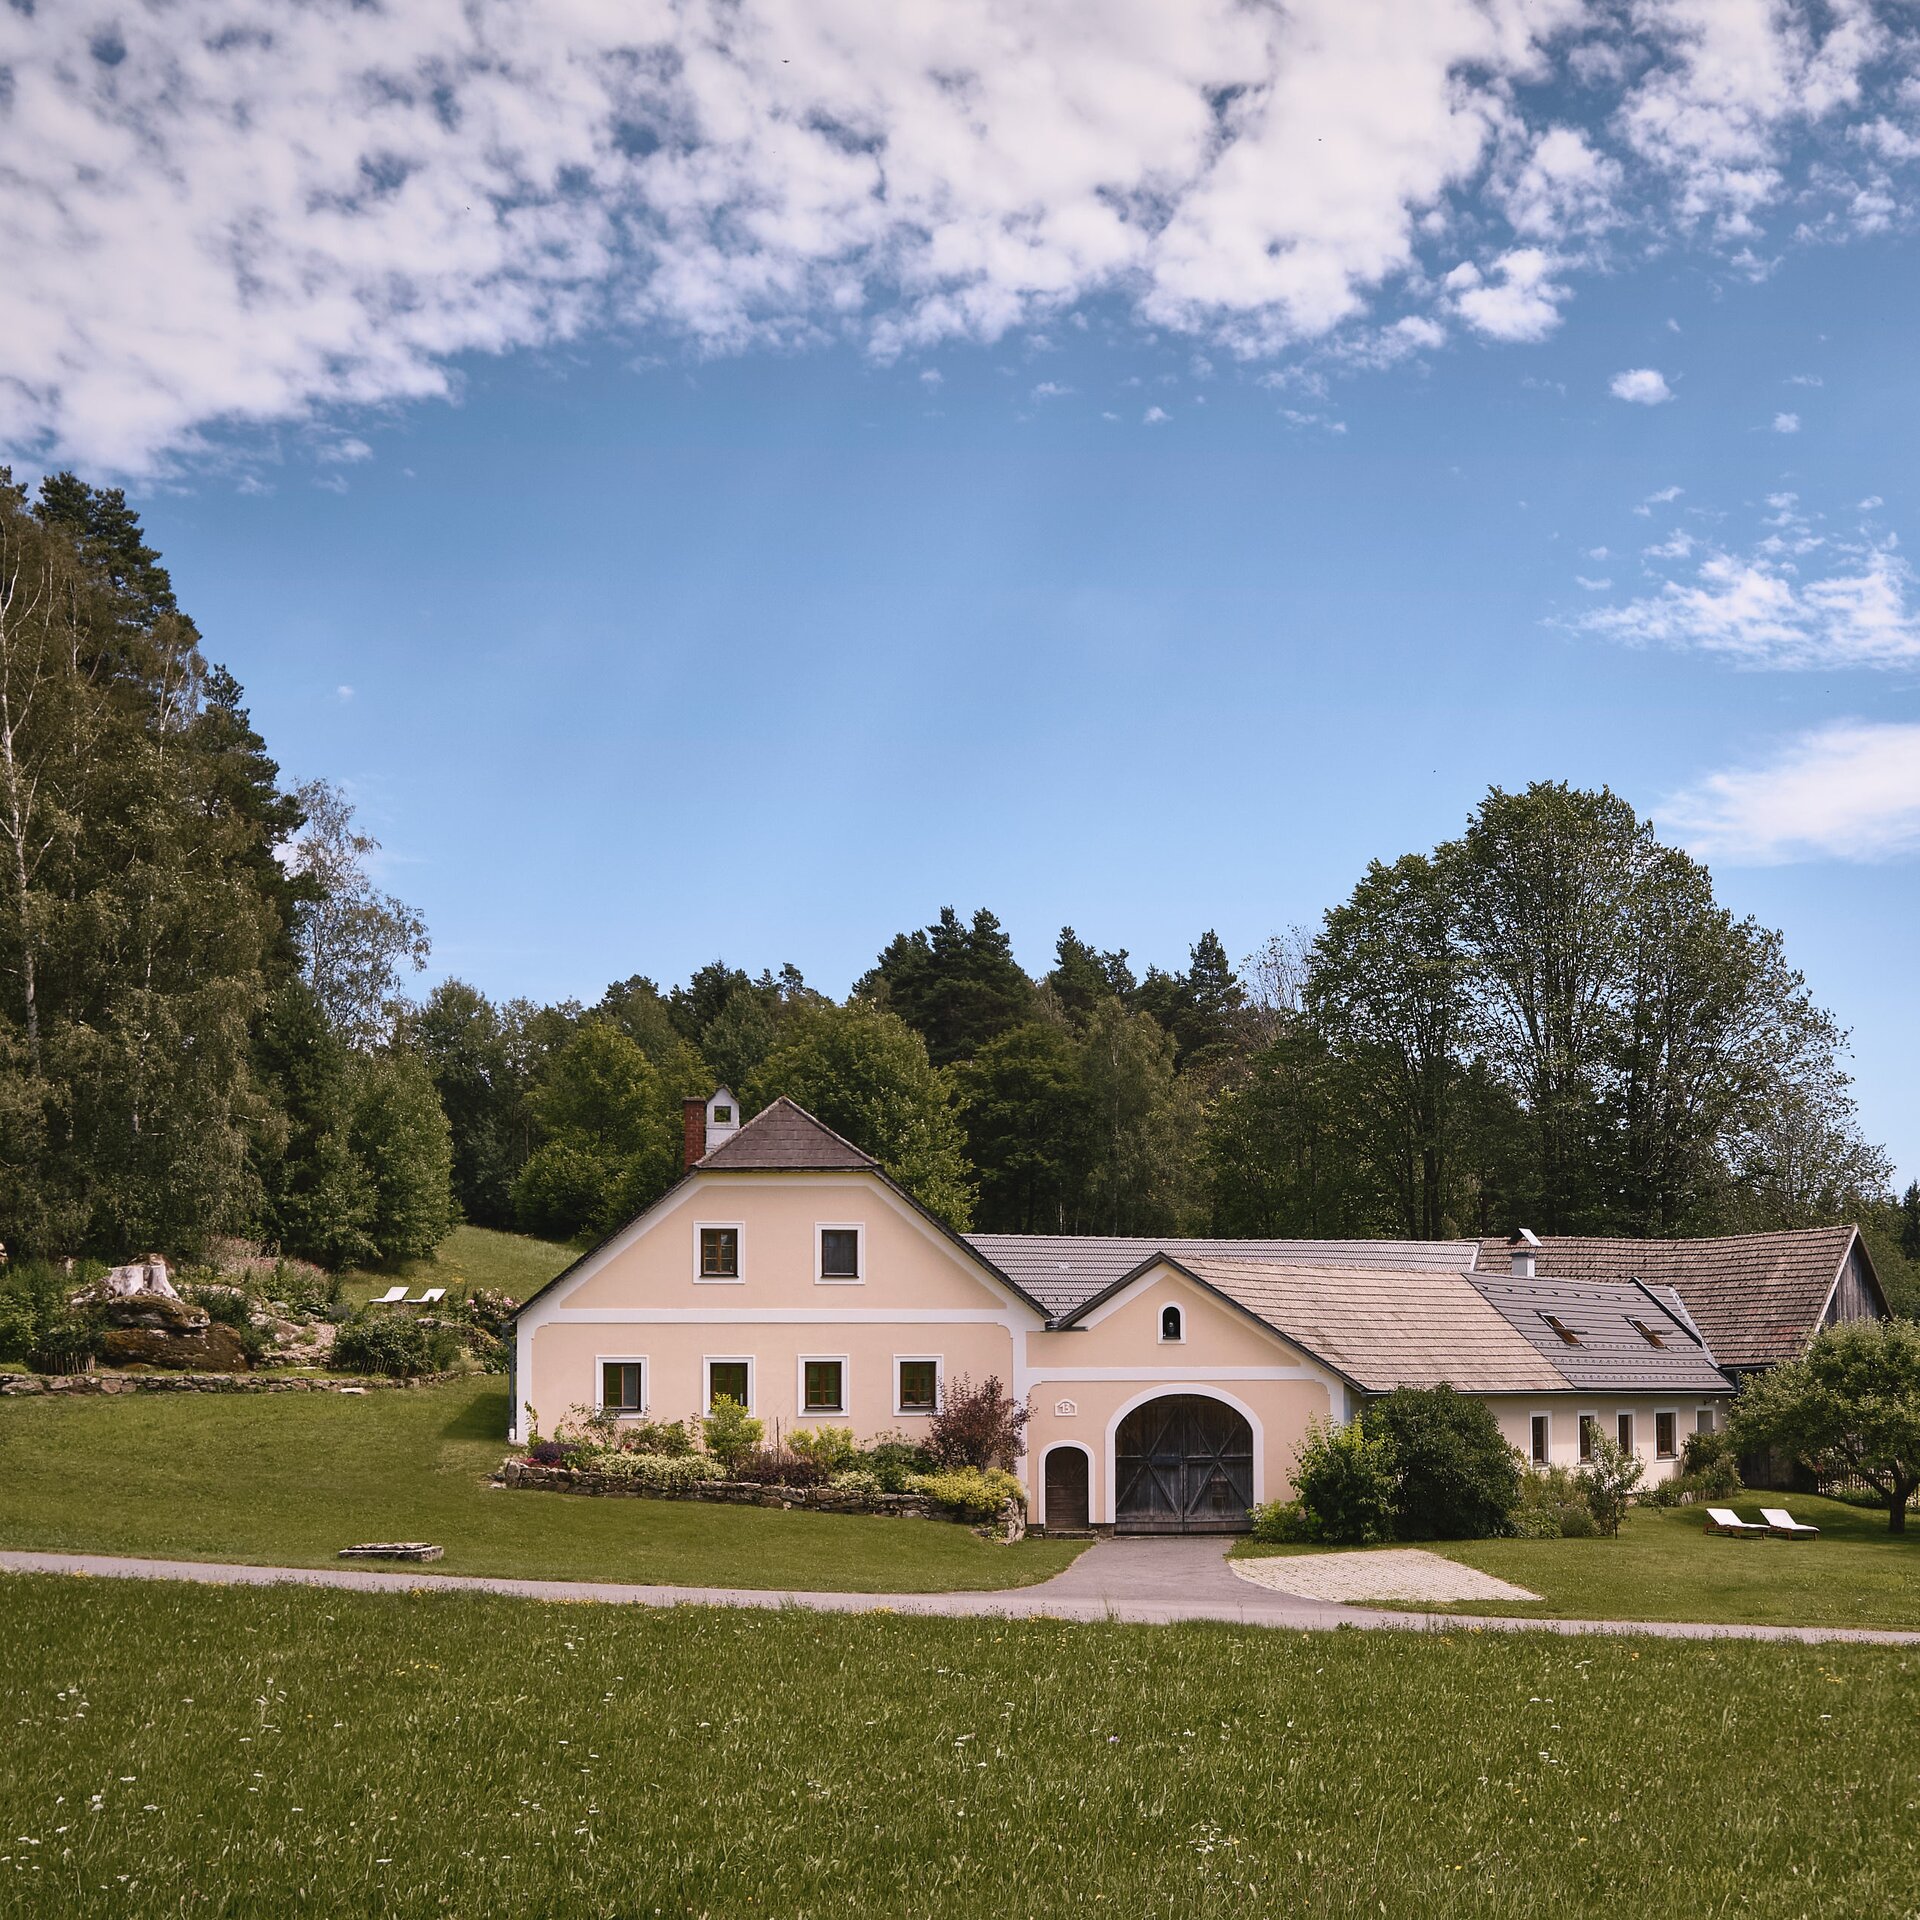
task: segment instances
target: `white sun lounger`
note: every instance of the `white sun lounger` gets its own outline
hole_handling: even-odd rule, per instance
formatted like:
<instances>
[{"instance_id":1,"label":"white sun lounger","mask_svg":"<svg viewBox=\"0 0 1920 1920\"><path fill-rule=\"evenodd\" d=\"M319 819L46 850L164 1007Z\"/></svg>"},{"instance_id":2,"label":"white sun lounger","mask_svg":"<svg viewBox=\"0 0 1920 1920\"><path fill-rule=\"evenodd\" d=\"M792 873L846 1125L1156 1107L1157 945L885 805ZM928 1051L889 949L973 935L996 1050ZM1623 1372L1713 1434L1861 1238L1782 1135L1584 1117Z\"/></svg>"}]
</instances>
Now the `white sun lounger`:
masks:
<instances>
[{"instance_id":1,"label":"white sun lounger","mask_svg":"<svg viewBox=\"0 0 1920 1920\"><path fill-rule=\"evenodd\" d=\"M405 1299L407 1288L403 1285L390 1289L384 1294L369 1300L368 1305L378 1305L397 1304Z\"/></svg>"},{"instance_id":2,"label":"white sun lounger","mask_svg":"<svg viewBox=\"0 0 1920 1920\"><path fill-rule=\"evenodd\" d=\"M418 1300L412 1303L418 1305L429 1305L437 1303L445 1298L447 1289L443 1288L431 1288L423 1291Z\"/></svg>"},{"instance_id":3,"label":"white sun lounger","mask_svg":"<svg viewBox=\"0 0 1920 1920\"><path fill-rule=\"evenodd\" d=\"M1711 1533L1750 1538L1765 1537L1770 1531L1769 1527L1740 1519L1731 1509L1722 1507L1708 1507L1706 1530Z\"/></svg>"},{"instance_id":4,"label":"white sun lounger","mask_svg":"<svg viewBox=\"0 0 1920 1920\"><path fill-rule=\"evenodd\" d=\"M1821 1529L1795 1520L1785 1509L1763 1508L1759 1510L1770 1531L1779 1537L1810 1539L1818 1536Z\"/></svg>"}]
</instances>

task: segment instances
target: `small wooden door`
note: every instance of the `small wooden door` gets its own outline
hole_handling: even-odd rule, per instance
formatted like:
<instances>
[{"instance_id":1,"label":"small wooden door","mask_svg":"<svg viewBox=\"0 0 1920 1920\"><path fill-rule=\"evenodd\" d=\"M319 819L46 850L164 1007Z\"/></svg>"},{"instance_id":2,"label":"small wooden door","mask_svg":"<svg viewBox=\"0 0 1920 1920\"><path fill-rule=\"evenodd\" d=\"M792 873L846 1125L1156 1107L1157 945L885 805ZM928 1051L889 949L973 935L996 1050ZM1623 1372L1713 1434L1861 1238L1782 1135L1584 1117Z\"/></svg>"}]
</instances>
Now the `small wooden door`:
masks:
<instances>
[{"instance_id":1,"label":"small wooden door","mask_svg":"<svg viewBox=\"0 0 1920 1920\"><path fill-rule=\"evenodd\" d=\"M1116 1436L1116 1527L1123 1532L1218 1533L1246 1531L1252 1496L1252 1433L1247 1421L1233 1408L1204 1396L1166 1396L1138 1407L1123 1420Z\"/></svg>"},{"instance_id":2,"label":"small wooden door","mask_svg":"<svg viewBox=\"0 0 1920 1920\"><path fill-rule=\"evenodd\" d=\"M1089 1483L1087 1454L1077 1446L1063 1445L1052 1448L1046 1456L1044 1479L1044 1525L1049 1532L1083 1530L1089 1527Z\"/></svg>"}]
</instances>

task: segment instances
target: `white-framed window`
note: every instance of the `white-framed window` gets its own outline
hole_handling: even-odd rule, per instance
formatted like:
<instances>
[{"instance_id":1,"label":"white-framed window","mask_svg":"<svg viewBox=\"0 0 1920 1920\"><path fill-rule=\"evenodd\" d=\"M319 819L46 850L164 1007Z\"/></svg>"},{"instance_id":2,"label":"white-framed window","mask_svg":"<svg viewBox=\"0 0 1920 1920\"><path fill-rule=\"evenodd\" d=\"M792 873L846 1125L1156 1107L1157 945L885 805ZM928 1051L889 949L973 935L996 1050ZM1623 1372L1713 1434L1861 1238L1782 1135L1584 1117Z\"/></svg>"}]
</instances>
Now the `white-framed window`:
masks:
<instances>
[{"instance_id":1,"label":"white-framed window","mask_svg":"<svg viewBox=\"0 0 1920 1920\"><path fill-rule=\"evenodd\" d=\"M620 1414L637 1416L645 1413L647 1406L647 1356L619 1355L596 1355L596 1409Z\"/></svg>"},{"instance_id":2,"label":"white-framed window","mask_svg":"<svg viewBox=\"0 0 1920 1920\"><path fill-rule=\"evenodd\" d=\"M1583 1462L1592 1461L1595 1437L1599 1430L1598 1415L1592 1412L1580 1412L1578 1416L1578 1457Z\"/></svg>"},{"instance_id":3,"label":"white-framed window","mask_svg":"<svg viewBox=\"0 0 1920 1920\"><path fill-rule=\"evenodd\" d=\"M742 1252L743 1224L738 1222L696 1222L694 1228L694 1278L697 1284L743 1284Z\"/></svg>"},{"instance_id":4,"label":"white-framed window","mask_svg":"<svg viewBox=\"0 0 1920 1920\"><path fill-rule=\"evenodd\" d=\"M1622 1411L1617 1414L1617 1439L1620 1450L1625 1454L1631 1456L1635 1451L1635 1415L1631 1412Z\"/></svg>"},{"instance_id":5,"label":"white-framed window","mask_svg":"<svg viewBox=\"0 0 1920 1920\"><path fill-rule=\"evenodd\" d=\"M1184 1343L1184 1318L1182 1308L1176 1304L1169 1304L1162 1307L1159 1318L1159 1343Z\"/></svg>"},{"instance_id":6,"label":"white-framed window","mask_svg":"<svg viewBox=\"0 0 1920 1920\"><path fill-rule=\"evenodd\" d=\"M1696 1408L1694 1431L1700 1434L1710 1434L1716 1431L1716 1409L1710 1405Z\"/></svg>"},{"instance_id":7,"label":"white-framed window","mask_svg":"<svg viewBox=\"0 0 1920 1920\"><path fill-rule=\"evenodd\" d=\"M849 1361L846 1355L829 1356L801 1356L799 1360L797 1410L801 1416L842 1415L848 1411Z\"/></svg>"},{"instance_id":8,"label":"white-framed window","mask_svg":"<svg viewBox=\"0 0 1920 1920\"><path fill-rule=\"evenodd\" d=\"M893 1362L894 1384L894 1413L898 1416L930 1416L938 1410L943 1374L942 1356L914 1355L895 1355Z\"/></svg>"},{"instance_id":9,"label":"white-framed window","mask_svg":"<svg viewBox=\"0 0 1920 1920\"><path fill-rule=\"evenodd\" d=\"M1530 1416L1530 1459L1535 1466L1544 1466L1550 1464L1551 1454L1551 1416L1546 1413L1535 1413Z\"/></svg>"},{"instance_id":10,"label":"white-framed window","mask_svg":"<svg viewBox=\"0 0 1920 1920\"><path fill-rule=\"evenodd\" d=\"M861 1284L865 1278L864 1251L864 1226L860 1223L816 1223L816 1281L821 1284Z\"/></svg>"},{"instance_id":11,"label":"white-framed window","mask_svg":"<svg viewBox=\"0 0 1920 1920\"><path fill-rule=\"evenodd\" d=\"M1656 1457L1663 1460L1669 1460L1677 1457L1679 1452L1678 1426L1678 1413L1672 1409L1655 1412L1656 1442Z\"/></svg>"},{"instance_id":12,"label":"white-framed window","mask_svg":"<svg viewBox=\"0 0 1920 1920\"><path fill-rule=\"evenodd\" d=\"M703 1411L710 1412L718 1399L723 1397L738 1401L750 1414L755 1409L755 1363L751 1356L709 1356L703 1358Z\"/></svg>"}]
</instances>

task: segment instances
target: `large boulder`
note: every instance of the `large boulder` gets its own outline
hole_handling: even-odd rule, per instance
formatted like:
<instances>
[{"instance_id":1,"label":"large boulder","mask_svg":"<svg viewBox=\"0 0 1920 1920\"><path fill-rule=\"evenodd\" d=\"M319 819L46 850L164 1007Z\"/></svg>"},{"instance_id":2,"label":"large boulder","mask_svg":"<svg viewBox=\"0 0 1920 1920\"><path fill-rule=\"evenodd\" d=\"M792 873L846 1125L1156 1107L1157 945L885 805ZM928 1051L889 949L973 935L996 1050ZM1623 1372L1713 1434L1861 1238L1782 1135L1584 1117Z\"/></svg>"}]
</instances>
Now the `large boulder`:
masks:
<instances>
[{"instance_id":1,"label":"large boulder","mask_svg":"<svg viewBox=\"0 0 1920 1920\"><path fill-rule=\"evenodd\" d=\"M211 1319L205 1308L181 1299L176 1293L145 1292L94 1294L77 1297L75 1305L92 1304L109 1327L148 1330L185 1336L195 1334L207 1328Z\"/></svg>"},{"instance_id":2,"label":"large boulder","mask_svg":"<svg viewBox=\"0 0 1920 1920\"><path fill-rule=\"evenodd\" d=\"M196 1331L176 1332L141 1326L112 1326L102 1335L101 1360L108 1368L141 1365L188 1371L233 1372L248 1370L249 1360L237 1332L223 1324L204 1322Z\"/></svg>"}]
</instances>

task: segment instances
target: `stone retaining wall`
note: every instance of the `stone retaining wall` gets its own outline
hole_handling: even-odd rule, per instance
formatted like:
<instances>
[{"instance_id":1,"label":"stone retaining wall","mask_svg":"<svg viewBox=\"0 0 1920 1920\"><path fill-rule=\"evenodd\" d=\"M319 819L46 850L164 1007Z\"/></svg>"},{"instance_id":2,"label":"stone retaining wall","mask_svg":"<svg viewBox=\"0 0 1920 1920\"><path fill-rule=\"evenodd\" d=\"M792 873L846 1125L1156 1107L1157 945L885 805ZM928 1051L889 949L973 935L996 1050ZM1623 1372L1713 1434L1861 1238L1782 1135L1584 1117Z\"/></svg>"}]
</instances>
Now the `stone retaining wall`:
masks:
<instances>
[{"instance_id":1,"label":"stone retaining wall","mask_svg":"<svg viewBox=\"0 0 1920 1920\"><path fill-rule=\"evenodd\" d=\"M697 1482L683 1489L665 1490L638 1485L629 1477L586 1470L538 1465L516 1456L505 1461L499 1477L504 1486L599 1496L648 1498L892 1517L941 1519L948 1517L924 1495L915 1493L870 1495L828 1487L795 1488L721 1481ZM1009 1502L995 1521L975 1530L1012 1543L1025 1535L1024 1511L1017 1502Z\"/></svg>"},{"instance_id":2,"label":"stone retaining wall","mask_svg":"<svg viewBox=\"0 0 1920 1920\"><path fill-rule=\"evenodd\" d=\"M0 1374L0 1397L117 1394L140 1392L189 1392L226 1394L357 1391L417 1388L471 1376L450 1372L410 1378L371 1376L285 1377L266 1372L245 1374L160 1372L138 1374L97 1372L70 1375Z\"/></svg>"}]
</instances>

